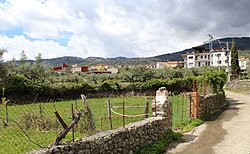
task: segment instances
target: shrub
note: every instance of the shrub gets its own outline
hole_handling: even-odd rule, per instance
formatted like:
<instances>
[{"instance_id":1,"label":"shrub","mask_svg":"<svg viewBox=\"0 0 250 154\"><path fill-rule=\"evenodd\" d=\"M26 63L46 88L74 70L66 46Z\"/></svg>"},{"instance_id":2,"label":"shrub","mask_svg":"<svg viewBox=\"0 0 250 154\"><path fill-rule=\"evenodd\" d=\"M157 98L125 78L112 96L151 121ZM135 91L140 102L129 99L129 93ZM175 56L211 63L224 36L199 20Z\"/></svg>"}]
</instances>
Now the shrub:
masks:
<instances>
[{"instance_id":1,"label":"shrub","mask_svg":"<svg viewBox=\"0 0 250 154\"><path fill-rule=\"evenodd\" d=\"M28 111L30 112L26 112L22 114L22 118L20 123L22 124L23 128L28 129L26 130L33 128L41 130L46 130L46 131L51 129L53 128L57 128L61 125L55 121L53 121L48 117L44 117L46 116L35 114L37 113L32 112Z\"/></svg>"},{"instance_id":2,"label":"shrub","mask_svg":"<svg viewBox=\"0 0 250 154\"><path fill-rule=\"evenodd\" d=\"M223 92L223 87L225 84L227 80L227 76L225 72L223 71L221 71L213 70L212 69L208 71L203 74L203 79L205 79L209 81L210 86L211 86L214 93Z\"/></svg>"},{"instance_id":3,"label":"shrub","mask_svg":"<svg viewBox=\"0 0 250 154\"><path fill-rule=\"evenodd\" d=\"M105 81L101 84L99 88L101 90L99 91L106 92L117 92L121 91L121 88L118 82L110 80L106 80L108 81Z\"/></svg>"}]
</instances>

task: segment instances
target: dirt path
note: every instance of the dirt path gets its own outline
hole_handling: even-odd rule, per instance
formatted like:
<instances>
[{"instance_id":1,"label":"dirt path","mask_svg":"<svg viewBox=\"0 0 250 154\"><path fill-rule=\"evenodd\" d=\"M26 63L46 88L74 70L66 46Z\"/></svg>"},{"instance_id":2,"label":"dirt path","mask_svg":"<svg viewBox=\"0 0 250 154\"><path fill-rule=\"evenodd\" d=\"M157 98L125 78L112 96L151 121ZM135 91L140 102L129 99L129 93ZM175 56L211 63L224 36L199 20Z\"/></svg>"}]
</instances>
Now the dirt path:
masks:
<instances>
[{"instance_id":1,"label":"dirt path","mask_svg":"<svg viewBox=\"0 0 250 154\"><path fill-rule=\"evenodd\" d=\"M226 94L229 99L229 105L224 112L217 113L217 114L212 116L209 120L202 125L196 128L192 131L184 135L184 137L188 142L183 143L175 145L171 149L166 152L166 154L250 154L250 95L246 95L227 91Z\"/></svg>"}]
</instances>

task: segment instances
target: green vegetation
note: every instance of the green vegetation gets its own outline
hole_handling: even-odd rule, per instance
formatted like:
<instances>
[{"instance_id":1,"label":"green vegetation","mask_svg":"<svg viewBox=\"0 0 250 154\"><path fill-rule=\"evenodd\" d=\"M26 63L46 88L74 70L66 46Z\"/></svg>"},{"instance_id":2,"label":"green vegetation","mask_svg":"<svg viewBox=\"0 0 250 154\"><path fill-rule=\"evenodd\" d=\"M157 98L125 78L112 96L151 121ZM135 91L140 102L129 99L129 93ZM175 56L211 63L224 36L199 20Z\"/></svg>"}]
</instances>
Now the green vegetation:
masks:
<instances>
[{"instance_id":1,"label":"green vegetation","mask_svg":"<svg viewBox=\"0 0 250 154\"><path fill-rule=\"evenodd\" d=\"M61 98L74 99L83 93L90 97L104 97L110 94L113 95L124 95L133 91L137 94L142 94L153 95L154 93L159 87L164 86L172 93L177 94L187 91L191 91L193 84L193 80L198 76L202 76L203 73L211 69L206 67L197 69L197 68L188 69L174 68L153 69L140 66L133 68L124 67L120 68L118 74L88 74L84 73L80 74L68 74L64 73L60 74L52 72L52 67L41 64L42 55L38 54L35 61L31 63L27 61L27 57L24 51L20 54L20 62L18 65L15 60L4 64L4 65L0 63L0 69L7 70L2 72L1 71L2 84L0 84L0 88L4 87L6 96L11 102L20 103L20 104L26 101L32 102L36 96L38 100L46 98L50 99ZM7 51L3 49L0 55ZM215 71L219 68L213 68Z\"/></svg>"},{"instance_id":2,"label":"green vegetation","mask_svg":"<svg viewBox=\"0 0 250 154\"><path fill-rule=\"evenodd\" d=\"M238 50L238 54L239 58L241 56L247 57L245 58L250 58L250 50Z\"/></svg>"},{"instance_id":3,"label":"green vegetation","mask_svg":"<svg viewBox=\"0 0 250 154\"><path fill-rule=\"evenodd\" d=\"M3 57L2 59L3 54L7 52L7 50L3 48L0 48L0 73L1 71L0 76L0 88L3 83L3 79L4 80L6 76L5 77L6 73L6 69L3 64L2 61L3 63Z\"/></svg>"},{"instance_id":4,"label":"green vegetation","mask_svg":"<svg viewBox=\"0 0 250 154\"><path fill-rule=\"evenodd\" d=\"M57 120L54 114L55 111L59 111L58 112L66 123L69 124L71 120L71 104L73 104L75 109L81 109L81 100L71 100L73 101L68 101L44 103L36 103L20 105L12 105L8 107L9 121L8 126L4 125L5 121L5 106L0 107L0 120L1 124L0 131L1 132L0 139L0 146L5 148L0 148L0 153L2 153L8 149L10 153L21 153L35 149L39 148L38 146L30 142L20 128L21 128L27 133L31 140L38 144L42 146L46 146L54 141L58 132L62 131L62 127ZM108 99L106 98L99 99L89 99L87 100L93 113L94 119L96 126L97 130L102 131L109 130L109 120L108 122L106 103ZM189 103L185 95L178 96L171 96L170 99L172 103L173 111L173 124L175 128L182 127L182 123L186 123L190 120L188 114L189 111L187 110ZM122 102L124 101L126 106L144 106L147 100L150 102L154 98L150 97L147 99L144 95L139 97L120 97L110 98L111 104L113 106L122 106ZM82 137L86 136L86 126L83 121L80 120L79 124L75 128L75 138ZM144 108L125 108L125 115L136 115L144 113ZM112 117L113 129L123 126L123 121L121 117L112 113ZM126 124L142 120L145 117L139 117L135 118L126 118L125 120ZM72 133L70 132L63 141L63 142L72 140ZM114 112L122 113L122 108L113 108ZM151 104L149 102L149 115L152 115ZM11 145L13 148L8 147ZM181 110L183 106L183 112Z\"/></svg>"},{"instance_id":5,"label":"green vegetation","mask_svg":"<svg viewBox=\"0 0 250 154\"><path fill-rule=\"evenodd\" d=\"M12 105L8 107L8 120L9 118L8 126L2 125L5 120L5 106L1 107L0 112L0 120L1 124L0 129L1 134L0 137L0 146L5 148L0 148L0 153L3 153L8 150L10 154L11 153L22 153L30 150L39 148L38 146L30 142L20 128L20 127L27 133L31 140L37 143L42 146L47 146L55 140L57 133L61 131L62 127L57 120L54 114L55 111L58 111L61 116L66 123L69 124L71 120L71 104L74 104L74 108L79 110L82 106L81 100L74 100L68 101L45 103L37 103L21 105ZM102 99L87 99L94 116L94 120L96 124L97 130L109 130L109 125L107 115L107 110L106 105L107 99L102 98ZM110 98L112 106L122 106L122 101L124 101L125 105L136 106L141 106L145 105L146 101L146 97L116 97L116 98ZM75 138L82 137L86 136L86 126L81 119L79 123L74 130L76 131ZM125 108L125 113L129 115L144 114L144 108ZM122 118L114 118L118 116L113 114L113 128L121 127L123 123ZM139 117L137 118L126 118L125 120L126 124L137 121L140 121L144 117ZM69 133L63 141L68 141L72 140L72 133ZM119 113L122 113L122 109L118 109L114 108L113 110ZM153 114L150 110L149 115ZM13 146L11 148L8 146Z\"/></svg>"},{"instance_id":6,"label":"green vegetation","mask_svg":"<svg viewBox=\"0 0 250 154\"><path fill-rule=\"evenodd\" d=\"M236 44L235 39L232 40L231 55L231 74L239 74L240 70L238 58L238 53Z\"/></svg>"},{"instance_id":7,"label":"green vegetation","mask_svg":"<svg viewBox=\"0 0 250 154\"><path fill-rule=\"evenodd\" d=\"M187 132L192 130L193 128L198 126L202 124L204 122L202 120L198 119L192 119L192 120L184 122L183 121L181 128L180 126L181 132Z\"/></svg>"},{"instance_id":8,"label":"green vegetation","mask_svg":"<svg viewBox=\"0 0 250 154\"><path fill-rule=\"evenodd\" d=\"M40 148L36 145L46 146L54 141L57 133L61 131L62 127L54 115L55 110L59 113L67 124L71 123L72 115L71 107L73 103L74 110L80 110L83 106L79 98L80 94L85 94L87 97L96 99L87 99L94 116L94 120L98 131L109 130L109 120L107 116L107 97L111 97L110 100L112 106L122 106L123 100L127 106L144 106L146 102L146 96L148 96L151 102L156 91L161 87L166 87L170 94L179 96L172 96L169 98L172 104L173 110L173 128L180 128L185 131L200 123L199 121L190 121L190 98L185 95L178 95L192 91L195 80L200 93L207 91L214 93L221 92L226 81L226 74L222 68L199 68L185 69L175 68L153 69L141 67L132 68L124 67L120 69L118 74L79 74L53 73L51 67L41 64L42 55L38 54L34 63L29 63L23 50L20 56L20 64L16 63L15 59L11 62L3 64L2 56L6 49L0 49L0 67L1 71L0 78L0 89L5 88L5 94L1 90L2 101L0 104L0 147L5 147L0 149L0 153L4 153L7 149L9 153L22 153L30 150ZM86 126L86 122L83 117L75 128L75 138L79 137L83 137L90 133ZM175 134L166 137L151 147L157 151L151 151L156 153L168 142L175 139ZM144 108L125 108L125 115L136 115L144 113ZM113 129L120 127L124 124L121 117L112 113L112 117ZM125 118L125 124L142 120L143 117ZM69 133L63 141L63 142L72 140L72 133ZM116 112L121 113L124 111L120 108L112 108ZM32 144L23 132L26 132L30 139L37 144ZM134 97L123 97L128 94ZM6 109L6 103L8 103L8 113ZM137 94L145 96L135 97ZM149 116L152 113L150 109ZM145 152L150 151L147 148ZM13 148L8 147L13 145Z\"/></svg>"},{"instance_id":9,"label":"green vegetation","mask_svg":"<svg viewBox=\"0 0 250 154\"><path fill-rule=\"evenodd\" d=\"M148 144L142 145L139 147L135 149L134 148L134 153L139 154L161 154L165 152L167 148L167 147L171 142L176 141L181 141L181 136L183 136L179 133L174 133L174 132L170 130L164 133L157 141L152 144Z\"/></svg>"},{"instance_id":10,"label":"green vegetation","mask_svg":"<svg viewBox=\"0 0 250 154\"><path fill-rule=\"evenodd\" d=\"M172 128L175 129L183 127L183 124L185 124L190 121L190 97L187 95L178 95L170 97L170 101L172 105L173 112L172 121Z\"/></svg>"}]
</instances>

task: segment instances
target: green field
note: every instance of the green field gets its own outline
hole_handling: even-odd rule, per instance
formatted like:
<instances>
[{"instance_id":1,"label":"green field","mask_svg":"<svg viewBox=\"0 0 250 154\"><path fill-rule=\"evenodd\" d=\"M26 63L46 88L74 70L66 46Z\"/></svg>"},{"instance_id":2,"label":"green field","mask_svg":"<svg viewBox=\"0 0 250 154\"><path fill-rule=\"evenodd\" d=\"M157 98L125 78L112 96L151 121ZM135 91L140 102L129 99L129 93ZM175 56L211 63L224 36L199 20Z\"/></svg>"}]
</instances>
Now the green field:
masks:
<instances>
[{"instance_id":1,"label":"green field","mask_svg":"<svg viewBox=\"0 0 250 154\"><path fill-rule=\"evenodd\" d=\"M0 111L0 153L23 153L34 149L38 149L39 145L45 147L54 141L57 135L62 129L62 127L56 118L53 112L57 111L68 125L71 122L72 112L72 103L74 110L80 110L83 106L81 100L78 100L66 101L43 103L36 103L24 105L12 105L8 106L8 126L5 125L6 117L6 111L4 106L1 106ZM100 99L89 99L87 100L93 113L96 129L99 131L109 130L109 122L107 116L107 98ZM189 120L189 105L185 104L188 103L188 97L180 95L181 96L175 96L169 97L172 103L173 113L173 128L176 128L184 122ZM110 98L111 106L122 106L122 102L124 101L126 106L145 106L148 97L139 97L120 97ZM75 138L83 137L86 136L86 132L84 128L84 121L81 119L75 129ZM143 114L145 109L143 108L125 108L125 115L134 115ZM113 129L123 126L123 120L120 116L112 114ZM126 124L133 122L142 120L144 117L137 117L135 118L126 118L125 120ZM72 141L72 132L69 132L65 139L62 141ZM149 103L149 115L152 115L151 106L151 102L153 98L149 97L148 99ZM113 108L114 112L123 113L122 108ZM27 133L27 136L23 133Z\"/></svg>"}]
</instances>

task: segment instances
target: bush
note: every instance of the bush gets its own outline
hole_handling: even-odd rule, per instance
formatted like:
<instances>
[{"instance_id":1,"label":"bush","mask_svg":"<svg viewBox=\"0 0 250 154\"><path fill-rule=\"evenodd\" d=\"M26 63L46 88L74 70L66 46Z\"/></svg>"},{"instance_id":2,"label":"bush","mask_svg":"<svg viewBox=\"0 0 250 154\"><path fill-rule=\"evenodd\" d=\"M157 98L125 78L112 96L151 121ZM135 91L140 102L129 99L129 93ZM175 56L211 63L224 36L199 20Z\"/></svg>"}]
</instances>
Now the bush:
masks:
<instances>
[{"instance_id":1,"label":"bush","mask_svg":"<svg viewBox=\"0 0 250 154\"><path fill-rule=\"evenodd\" d=\"M33 112L29 112L31 111L27 112L26 112L22 114L22 118L20 123L23 125L21 126L27 130L33 128L41 130L45 130L47 131L54 128L55 129L59 128L60 127L59 123L56 122L58 121L52 121L51 118L43 116L44 115L39 115Z\"/></svg>"},{"instance_id":2,"label":"bush","mask_svg":"<svg viewBox=\"0 0 250 154\"><path fill-rule=\"evenodd\" d=\"M115 92L120 92L121 91L121 87L118 82L110 80L106 80L108 81L105 81L100 85L99 90L103 92L112 92L110 93Z\"/></svg>"},{"instance_id":3,"label":"bush","mask_svg":"<svg viewBox=\"0 0 250 154\"><path fill-rule=\"evenodd\" d=\"M200 79L203 79L208 80L209 83L212 88L213 92L216 93L222 92L224 91L223 88L227 80L227 74L223 71L221 71L213 70L212 69L204 73L203 74L203 78Z\"/></svg>"},{"instance_id":4,"label":"bush","mask_svg":"<svg viewBox=\"0 0 250 154\"><path fill-rule=\"evenodd\" d=\"M150 80L145 82L139 82L131 83L125 88L127 92L128 91L133 91L140 92L142 93L147 91L151 91L155 92L157 90L161 87L166 87L168 91L172 92L173 93L178 94L185 91L191 91L193 86L193 77L189 77L185 78L175 78L171 80L155 79Z\"/></svg>"}]
</instances>

